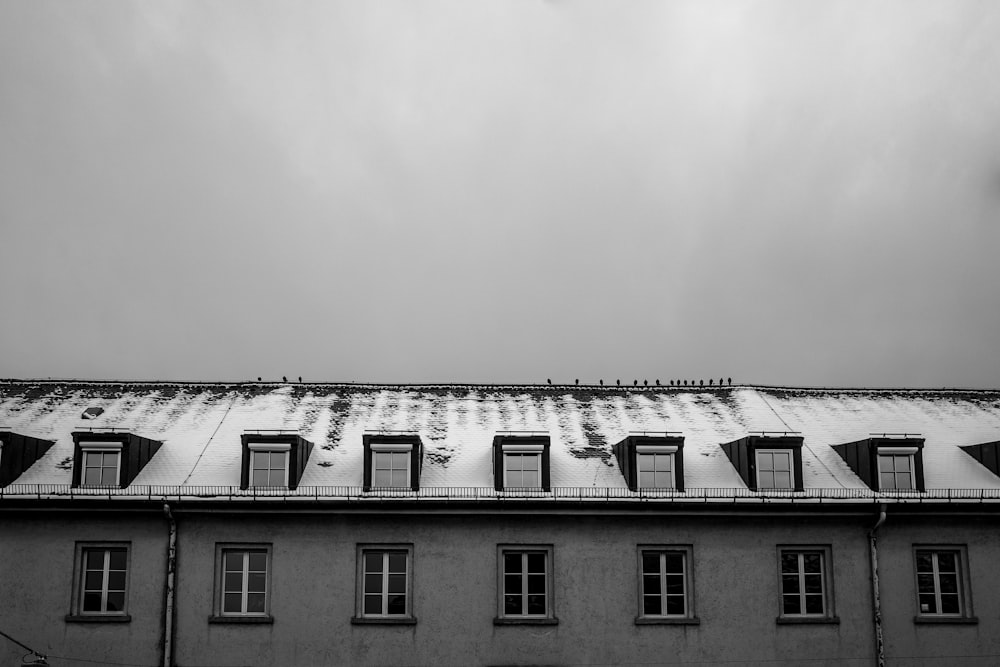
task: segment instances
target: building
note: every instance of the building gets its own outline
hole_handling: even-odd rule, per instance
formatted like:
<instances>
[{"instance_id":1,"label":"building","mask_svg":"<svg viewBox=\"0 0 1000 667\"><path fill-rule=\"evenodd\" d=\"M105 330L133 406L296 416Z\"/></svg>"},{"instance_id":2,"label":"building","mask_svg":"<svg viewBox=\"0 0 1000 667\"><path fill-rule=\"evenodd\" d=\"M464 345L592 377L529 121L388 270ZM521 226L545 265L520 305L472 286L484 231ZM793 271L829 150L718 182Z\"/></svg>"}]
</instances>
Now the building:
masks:
<instances>
[{"instance_id":1,"label":"building","mask_svg":"<svg viewBox=\"0 0 1000 667\"><path fill-rule=\"evenodd\" d=\"M0 383L0 631L60 665L543 665L1000 665L1000 468L1000 391L797 389L750 386L566 386L154 383L4 381ZM25 650L0 635L0 664L19 664Z\"/></svg>"}]
</instances>

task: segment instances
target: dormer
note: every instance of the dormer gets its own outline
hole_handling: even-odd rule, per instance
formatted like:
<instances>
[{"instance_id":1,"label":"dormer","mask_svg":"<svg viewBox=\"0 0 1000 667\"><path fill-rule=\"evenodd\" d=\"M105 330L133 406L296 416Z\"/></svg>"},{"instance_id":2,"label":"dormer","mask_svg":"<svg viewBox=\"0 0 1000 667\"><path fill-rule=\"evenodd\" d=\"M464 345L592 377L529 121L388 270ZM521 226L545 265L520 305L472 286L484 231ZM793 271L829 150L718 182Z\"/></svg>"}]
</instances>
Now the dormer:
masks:
<instances>
[{"instance_id":1,"label":"dormer","mask_svg":"<svg viewBox=\"0 0 1000 667\"><path fill-rule=\"evenodd\" d=\"M547 491L551 490L550 473L550 437L544 432L506 431L495 436L493 443L494 454L493 461L493 471L496 490L534 489Z\"/></svg>"},{"instance_id":2,"label":"dormer","mask_svg":"<svg viewBox=\"0 0 1000 667\"><path fill-rule=\"evenodd\" d=\"M366 432L363 436L364 457L363 470L364 491L375 489L399 489L418 490L422 461L422 445L420 437L416 434L387 431Z\"/></svg>"},{"instance_id":3,"label":"dormer","mask_svg":"<svg viewBox=\"0 0 1000 667\"><path fill-rule=\"evenodd\" d=\"M620 442L614 445L614 452L629 489L633 491L648 489L669 489L684 490L683 448L685 438L678 432L643 432L631 434Z\"/></svg>"},{"instance_id":4,"label":"dormer","mask_svg":"<svg viewBox=\"0 0 1000 667\"><path fill-rule=\"evenodd\" d=\"M996 475L1000 476L1000 441L994 441L985 443L960 447L964 451L990 470Z\"/></svg>"},{"instance_id":5,"label":"dormer","mask_svg":"<svg viewBox=\"0 0 1000 667\"><path fill-rule=\"evenodd\" d=\"M26 436L4 429L0 429L0 488L12 483L46 453L54 442Z\"/></svg>"},{"instance_id":6,"label":"dormer","mask_svg":"<svg viewBox=\"0 0 1000 667\"><path fill-rule=\"evenodd\" d=\"M924 439L915 434L897 434L884 433L872 435L866 439L834 446L834 450L840 455L854 472L874 491L912 490L925 491L922 455Z\"/></svg>"},{"instance_id":7,"label":"dormer","mask_svg":"<svg viewBox=\"0 0 1000 667\"><path fill-rule=\"evenodd\" d=\"M750 435L735 441L721 445L726 454L748 488L755 491L772 490L803 491L801 448L804 439L796 432L760 432L760 435Z\"/></svg>"},{"instance_id":8,"label":"dormer","mask_svg":"<svg viewBox=\"0 0 1000 667\"><path fill-rule=\"evenodd\" d=\"M72 487L123 488L128 486L162 446L162 442L149 439L119 429L101 429L90 431L80 431L72 433L74 444L74 461Z\"/></svg>"},{"instance_id":9,"label":"dormer","mask_svg":"<svg viewBox=\"0 0 1000 667\"><path fill-rule=\"evenodd\" d=\"M252 487L282 487L294 490L298 485L313 446L312 443L299 436L298 432L280 429L268 430L263 429L245 432L241 437L242 446L241 489Z\"/></svg>"}]
</instances>

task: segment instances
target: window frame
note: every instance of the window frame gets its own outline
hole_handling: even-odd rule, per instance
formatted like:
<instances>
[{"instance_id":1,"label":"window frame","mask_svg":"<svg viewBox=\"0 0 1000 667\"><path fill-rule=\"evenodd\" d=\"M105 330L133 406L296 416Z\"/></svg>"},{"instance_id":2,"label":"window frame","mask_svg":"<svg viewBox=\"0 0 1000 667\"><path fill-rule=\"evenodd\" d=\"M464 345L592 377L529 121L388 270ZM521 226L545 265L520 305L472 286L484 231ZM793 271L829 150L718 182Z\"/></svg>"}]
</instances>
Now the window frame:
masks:
<instances>
[{"instance_id":1,"label":"window frame","mask_svg":"<svg viewBox=\"0 0 1000 667\"><path fill-rule=\"evenodd\" d=\"M503 484L504 490L521 490L519 489L539 490L543 490L542 477L542 446L538 445L536 450L534 445L508 445L502 450ZM530 457L534 459L536 463L536 467L535 471L537 478L537 484L530 486L523 485L513 486L508 481L509 477L509 473L514 472L507 464L513 461L515 457L523 463L525 457ZM522 476L522 483L525 470L523 466L518 471ZM521 447L531 447L534 449L522 451Z\"/></svg>"},{"instance_id":2,"label":"window frame","mask_svg":"<svg viewBox=\"0 0 1000 667\"><path fill-rule=\"evenodd\" d=\"M414 625L417 621L414 612L413 586L414 578L413 543L391 543L387 544L363 543L356 546L356 596L355 613L350 622L356 625L372 624L399 625ZM366 613L364 609L366 591L365 584L365 555L372 553L381 553L387 566L388 555L392 553L404 553L406 563L406 594L405 612L401 614L392 614L386 613L374 614ZM387 584L388 570L383 570L383 596L389 595L386 589Z\"/></svg>"},{"instance_id":3,"label":"window frame","mask_svg":"<svg viewBox=\"0 0 1000 667\"><path fill-rule=\"evenodd\" d=\"M794 545L786 544L777 546L776 553L777 593L778 615L776 620L778 624L839 624L839 618L836 614L832 553L832 547L828 545ZM805 593L802 586L802 579L806 574L802 569L796 570L799 577L799 591L802 613L786 613L784 603L784 573L782 569L782 557L785 553L798 555L800 568L804 554L820 554L823 609L822 613L805 613L804 597Z\"/></svg>"},{"instance_id":4,"label":"window frame","mask_svg":"<svg viewBox=\"0 0 1000 667\"><path fill-rule=\"evenodd\" d=\"M288 443L251 441L247 441L248 459L248 488L262 489L267 488L288 488L292 454L292 445ZM262 485L257 485L253 483L255 469L254 464L257 454L269 454L269 467L270 465L270 455L276 453L283 453L285 462L283 480L283 484L277 485L272 484ZM271 471L275 469L268 467L268 477L270 482Z\"/></svg>"},{"instance_id":5,"label":"window frame","mask_svg":"<svg viewBox=\"0 0 1000 667\"><path fill-rule=\"evenodd\" d=\"M119 441L90 441L79 443L81 457L80 466L80 479L79 488L120 488L121 484L122 461L124 452L124 443ZM101 476L103 481L104 471L103 458L107 453L115 453L117 461L115 468L114 484L100 484L96 485L88 484L86 480L88 467L87 463L90 455L99 453L102 458L102 465L97 467L102 470Z\"/></svg>"},{"instance_id":6,"label":"window frame","mask_svg":"<svg viewBox=\"0 0 1000 667\"><path fill-rule=\"evenodd\" d=\"M64 617L67 622L131 622L131 617L128 611L131 586L131 542L123 541L86 541L76 543L74 551L74 573L71 600L71 612ZM100 550L105 552L105 569L103 569L102 598L106 601L110 568L110 553L111 549L123 549L125 553L125 579L122 609L118 611L84 611L84 603L86 579L86 567L85 560L89 552ZM107 605L102 602L102 607Z\"/></svg>"},{"instance_id":7,"label":"window frame","mask_svg":"<svg viewBox=\"0 0 1000 667\"><path fill-rule=\"evenodd\" d=\"M495 436L493 442L493 466L494 488L501 492L507 491L520 492L530 495L536 492L551 492L550 453L550 437L542 432L504 432ZM508 454L537 455L538 473L538 486L529 487L521 486L514 487L508 484Z\"/></svg>"},{"instance_id":8,"label":"window frame","mask_svg":"<svg viewBox=\"0 0 1000 667\"><path fill-rule=\"evenodd\" d=\"M637 615L634 621L636 625L670 624L693 625L701 623L695 612L694 590L693 545L661 545L639 544L637 548ZM660 577L661 605L666 594L665 578L668 574L663 566L666 554L680 554L683 560L684 596L685 610L684 614L646 614L644 605L646 572L643 568L643 558L647 555L658 555L660 559L660 568L657 573Z\"/></svg>"},{"instance_id":9,"label":"window frame","mask_svg":"<svg viewBox=\"0 0 1000 667\"><path fill-rule=\"evenodd\" d=\"M412 489L412 469L413 443L398 443L372 442L370 445L371 489ZM379 455L390 455L390 483L394 469L391 464L394 454L402 454L406 464L405 469L405 483L401 485L379 485L375 483L379 468L376 465Z\"/></svg>"},{"instance_id":10,"label":"window frame","mask_svg":"<svg viewBox=\"0 0 1000 667\"><path fill-rule=\"evenodd\" d=\"M209 623L273 623L271 612L271 604L273 595L272 580L273 566L272 543L217 543L215 551L215 575L213 601L213 612L209 619ZM245 561L244 574L248 573L248 555L253 552L265 552L265 571L264 612L227 612L224 608L225 582L225 555L231 552L243 552ZM241 582L241 593L247 595L249 582L246 575Z\"/></svg>"},{"instance_id":11,"label":"window frame","mask_svg":"<svg viewBox=\"0 0 1000 667\"><path fill-rule=\"evenodd\" d=\"M642 490L677 489L677 464L679 448L673 445L635 445L636 490ZM659 486L655 485L656 472L655 467L655 461L658 456L667 457L670 462L670 486ZM642 465L643 457L652 457L654 464L653 477L654 475L654 486L643 486L642 481Z\"/></svg>"},{"instance_id":12,"label":"window frame","mask_svg":"<svg viewBox=\"0 0 1000 667\"><path fill-rule=\"evenodd\" d=\"M793 491L797 488L795 465L795 452L789 448L780 448L760 447L754 449L754 471L756 487L758 491ZM774 486L766 487L761 485L761 477L762 467L760 463L760 454L768 454L772 456L780 454L788 457L788 464L789 486ZM769 471L773 477L777 471L772 467Z\"/></svg>"},{"instance_id":13,"label":"window frame","mask_svg":"<svg viewBox=\"0 0 1000 667\"><path fill-rule=\"evenodd\" d=\"M917 491L916 466L916 455L920 449L915 447L878 446L876 452L876 468L875 473L878 480L878 487L880 491ZM906 457L909 465L908 475L910 487L902 488L896 485L897 475L903 474L895 470L895 457ZM883 467L883 460L891 460L893 464L893 470L887 472L893 476L893 487L887 487L883 485L882 476L884 472Z\"/></svg>"},{"instance_id":14,"label":"window frame","mask_svg":"<svg viewBox=\"0 0 1000 667\"><path fill-rule=\"evenodd\" d=\"M918 624L944 623L963 624L976 624L978 620L973 613L971 582L966 545L954 544L914 544L912 548L913 562L915 615L914 622ZM936 563L938 555L945 553L955 554L956 560L957 590L959 606L959 613L925 612L921 611L920 594L920 575L918 571L917 558L920 553L930 553ZM939 578L934 578L934 592L939 608L941 587Z\"/></svg>"},{"instance_id":15,"label":"window frame","mask_svg":"<svg viewBox=\"0 0 1000 667\"><path fill-rule=\"evenodd\" d=\"M553 546L536 544L497 544L497 615L494 619L494 625L514 625L518 624L535 625L551 625L558 624L558 620L555 615L554 584L554 571ZM527 555L541 553L544 557L546 586L546 609L544 614L506 614L505 609L505 582L504 557L509 554L521 554L522 562L526 562ZM522 576L527 577L528 573L522 564ZM519 594L527 597L526 588L522 587L523 592Z\"/></svg>"}]
</instances>

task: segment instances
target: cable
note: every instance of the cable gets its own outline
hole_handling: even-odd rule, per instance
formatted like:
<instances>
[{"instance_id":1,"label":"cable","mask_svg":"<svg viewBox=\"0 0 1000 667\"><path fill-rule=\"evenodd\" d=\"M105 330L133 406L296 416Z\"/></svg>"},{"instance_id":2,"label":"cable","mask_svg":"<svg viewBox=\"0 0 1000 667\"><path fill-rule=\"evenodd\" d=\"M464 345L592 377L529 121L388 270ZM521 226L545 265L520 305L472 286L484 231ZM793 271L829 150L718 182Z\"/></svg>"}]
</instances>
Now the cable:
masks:
<instances>
[{"instance_id":1,"label":"cable","mask_svg":"<svg viewBox=\"0 0 1000 667\"><path fill-rule=\"evenodd\" d=\"M30 647L21 642L2 631L0 631L0 636L4 637L20 647L28 651L32 655L40 657L44 660L47 656L36 651Z\"/></svg>"},{"instance_id":2,"label":"cable","mask_svg":"<svg viewBox=\"0 0 1000 667\"><path fill-rule=\"evenodd\" d=\"M183 481L182 485L186 484L193 474L201 460L205 452L217 433L231 409L234 405L239 395L238 393L234 392L233 398L212 434L199 454L194 465L191 470Z\"/></svg>"}]
</instances>

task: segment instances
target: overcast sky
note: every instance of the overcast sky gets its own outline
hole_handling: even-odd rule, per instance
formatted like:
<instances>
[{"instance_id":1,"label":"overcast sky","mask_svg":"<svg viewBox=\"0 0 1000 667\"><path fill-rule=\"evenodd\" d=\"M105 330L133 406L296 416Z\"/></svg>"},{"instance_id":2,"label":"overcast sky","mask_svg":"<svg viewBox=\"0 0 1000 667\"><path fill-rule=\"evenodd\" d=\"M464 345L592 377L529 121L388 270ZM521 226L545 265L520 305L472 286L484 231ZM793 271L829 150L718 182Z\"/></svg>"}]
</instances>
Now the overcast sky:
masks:
<instances>
[{"instance_id":1,"label":"overcast sky","mask_svg":"<svg viewBox=\"0 0 1000 667\"><path fill-rule=\"evenodd\" d=\"M482 2L65 2L1 0L0 13L0 376L228 380L303 376L306 381L455 382L554 382L717 378L790 385L1000 387L1000 3L938 0Z\"/></svg>"}]
</instances>

